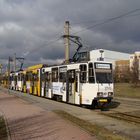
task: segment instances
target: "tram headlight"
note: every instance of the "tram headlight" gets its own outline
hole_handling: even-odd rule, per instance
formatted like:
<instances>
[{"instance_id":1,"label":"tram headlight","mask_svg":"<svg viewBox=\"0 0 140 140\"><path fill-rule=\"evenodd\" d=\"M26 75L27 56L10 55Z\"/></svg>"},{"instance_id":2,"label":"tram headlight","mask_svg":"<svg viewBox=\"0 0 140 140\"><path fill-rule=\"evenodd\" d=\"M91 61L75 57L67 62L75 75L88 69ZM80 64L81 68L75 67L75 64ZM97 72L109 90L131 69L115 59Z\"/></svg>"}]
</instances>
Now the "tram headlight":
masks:
<instances>
[{"instance_id":1,"label":"tram headlight","mask_svg":"<svg viewBox=\"0 0 140 140\"><path fill-rule=\"evenodd\" d=\"M98 97L102 97L103 96L103 92L98 92L97 95Z\"/></svg>"},{"instance_id":2,"label":"tram headlight","mask_svg":"<svg viewBox=\"0 0 140 140\"><path fill-rule=\"evenodd\" d=\"M113 92L108 92L108 96L113 96Z\"/></svg>"}]
</instances>

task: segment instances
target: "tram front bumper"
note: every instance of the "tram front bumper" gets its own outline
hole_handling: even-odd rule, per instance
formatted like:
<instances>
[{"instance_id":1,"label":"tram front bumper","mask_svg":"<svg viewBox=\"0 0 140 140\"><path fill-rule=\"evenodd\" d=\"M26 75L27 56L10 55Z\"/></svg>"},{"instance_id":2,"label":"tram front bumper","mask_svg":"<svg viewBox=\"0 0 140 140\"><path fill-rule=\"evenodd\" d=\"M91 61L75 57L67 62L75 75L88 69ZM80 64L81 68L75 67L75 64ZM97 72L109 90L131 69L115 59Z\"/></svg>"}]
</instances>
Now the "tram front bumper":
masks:
<instances>
[{"instance_id":1,"label":"tram front bumper","mask_svg":"<svg viewBox=\"0 0 140 140\"><path fill-rule=\"evenodd\" d=\"M106 99L99 99L99 102L108 102L108 100Z\"/></svg>"},{"instance_id":2,"label":"tram front bumper","mask_svg":"<svg viewBox=\"0 0 140 140\"><path fill-rule=\"evenodd\" d=\"M114 97L98 97L94 99L93 102L100 103L110 103L113 98Z\"/></svg>"},{"instance_id":3,"label":"tram front bumper","mask_svg":"<svg viewBox=\"0 0 140 140\"><path fill-rule=\"evenodd\" d=\"M92 102L92 106L95 108L96 107L100 107L98 108L102 107L100 108L110 105L108 104L112 102L110 101L114 98L112 97L98 97L94 98Z\"/></svg>"}]
</instances>

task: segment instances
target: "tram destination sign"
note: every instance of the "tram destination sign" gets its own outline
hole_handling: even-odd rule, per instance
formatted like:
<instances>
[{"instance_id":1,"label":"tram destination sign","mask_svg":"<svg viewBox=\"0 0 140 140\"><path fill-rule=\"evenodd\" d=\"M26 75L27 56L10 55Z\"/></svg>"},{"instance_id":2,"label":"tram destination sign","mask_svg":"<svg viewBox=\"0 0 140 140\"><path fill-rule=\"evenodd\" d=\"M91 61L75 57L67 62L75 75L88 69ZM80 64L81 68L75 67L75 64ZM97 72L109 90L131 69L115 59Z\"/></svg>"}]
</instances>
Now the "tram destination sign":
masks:
<instances>
[{"instance_id":1,"label":"tram destination sign","mask_svg":"<svg viewBox=\"0 0 140 140\"><path fill-rule=\"evenodd\" d=\"M67 72L67 67L60 67L59 70L61 72Z\"/></svg>"},{"instance_id":2,"label":"tram destination sign","mask_svg":"<svg viewBox=\"0 0 140 140\"><path fill-rule=\"evenodd\" d=\"M103 63L95 63L95 68L98 69L111 69L111 64Z\"/></svg>"}]
</instances>

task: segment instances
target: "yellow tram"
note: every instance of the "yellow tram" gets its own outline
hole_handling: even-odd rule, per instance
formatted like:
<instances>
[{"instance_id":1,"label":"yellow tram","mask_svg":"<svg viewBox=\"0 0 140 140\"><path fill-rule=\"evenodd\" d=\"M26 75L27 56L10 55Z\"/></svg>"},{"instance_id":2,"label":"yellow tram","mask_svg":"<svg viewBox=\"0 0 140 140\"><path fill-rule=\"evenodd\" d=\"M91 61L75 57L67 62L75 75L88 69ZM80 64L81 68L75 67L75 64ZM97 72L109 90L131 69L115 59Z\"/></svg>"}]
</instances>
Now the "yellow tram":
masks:
<instances>
[{"instance_id":1,"label":"yellow tram","mask_svg":"<svg viewBox=\"0 0 140 140\"><path fill-rule=\"evenodd\" d=\"M35 65L27 68L25 72L24 72L26 76L26 92L34 95L40 96L41 91L40 86L41 82L40 75L40 71L43 66L43 64L37 64L39 65Z\"/></svg>"}]
</instances>

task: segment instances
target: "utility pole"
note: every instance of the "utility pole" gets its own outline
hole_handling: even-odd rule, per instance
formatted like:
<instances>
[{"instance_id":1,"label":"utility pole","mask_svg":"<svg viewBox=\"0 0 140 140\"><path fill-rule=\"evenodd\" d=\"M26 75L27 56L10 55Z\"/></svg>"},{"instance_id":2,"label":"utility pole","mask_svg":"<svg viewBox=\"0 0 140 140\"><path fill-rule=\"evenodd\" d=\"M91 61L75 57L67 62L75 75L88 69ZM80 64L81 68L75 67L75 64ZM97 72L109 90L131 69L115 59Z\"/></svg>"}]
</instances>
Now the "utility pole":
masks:
<instances>
[{"instance_id":1,"label":"utility pole","mask_svg":"<svg viewBox=\"0 0 140 140\"><path fill-rule=\"evenodd\" d=\"M64 35L66 36L64 40L65 50L65 63L68 64L69 63L70 51L70 47L69 34L69 30L70 26L69 21L65 21L64 30Z\"/></svg>"},{"instance_id":2,"label":"utility pole","mask_svg":"<svg viewBox=\"0 0 140 140\"><path fill-rule=\"evenodd\" d=\"M1 86L2 78L2 64L0 64L0 84Z\"/></svg>"},{"instance_id":3,"label":"utility pole","mask_svg":"<svg viewBox=\"0 0 140 140\"><path fill-rule=\"evenodd\" d=\"M14 55L14 62L13 60L14 67L14 71L16 71L16 52Z\"/></svg>"},{"instance_id":4,"label":"utility pole","mask_svg":"<svg viewBox=\"0 0 140 140\"><path fill-rule=\"evenodd\" d=\"M8 82L8 91L9 93L10 85L10 65L11 57L9 57L8 60L8 80L7 78Z\"/></svg>"},{"instance_id":5,"label":"utility pole","mask_svg":"<svg viewBox=\"0 0 140 140\"><path fill-rule=\"evenodd\" d=\"M3 66L4 65L0 64L0 73L2 76L2 70Z\"/></svg>"},{"instance_id":6,"label":"utility pole","mask_svg":"<svg viewBox=\"0 0 140 140\"><path fill-rule=\"evenodd\" d=\"M25 58L21 57L17 57L16 59L21 63L20 69L18 70L22 70L23 65L24 61Z\"/></svg>"},{"instance_id":7,"label":"utility pole","mask_svg":"<svg viewBox=\"0 0 140 140\"><path fill-rule=\"evenodd\" d=\"M16 71L18 70L17 67L17 62L20 62L21 64L19 71L20 70L22 70L23 63L25 58L21 57L16 57L16 53L15 52L13 59L13 71L17 72Z\"/></svg>"}]
</instances>

